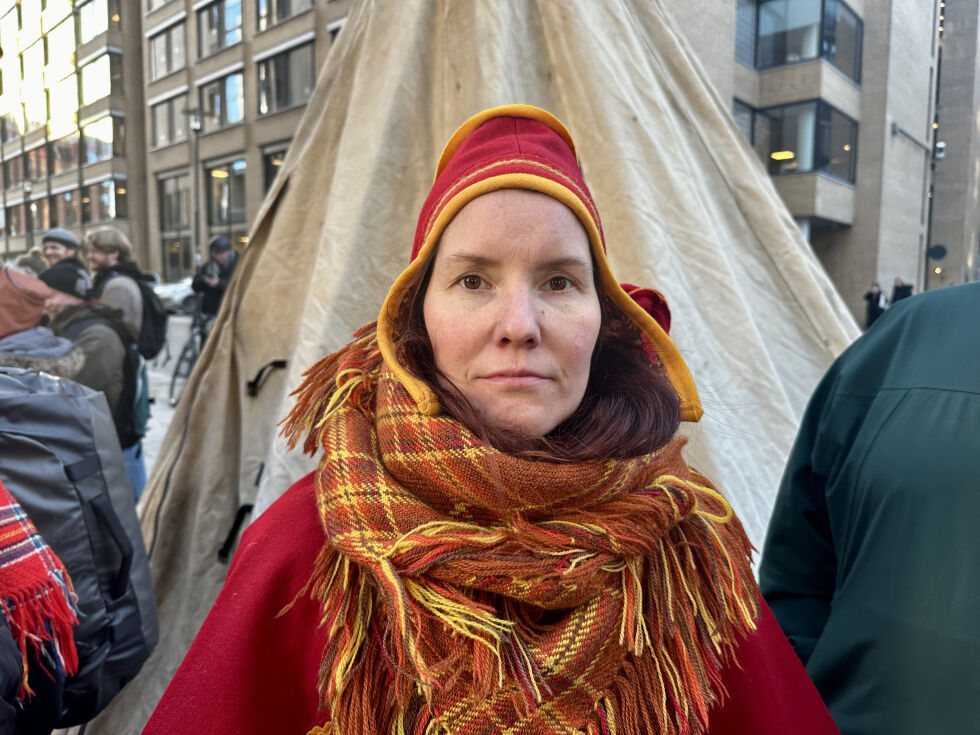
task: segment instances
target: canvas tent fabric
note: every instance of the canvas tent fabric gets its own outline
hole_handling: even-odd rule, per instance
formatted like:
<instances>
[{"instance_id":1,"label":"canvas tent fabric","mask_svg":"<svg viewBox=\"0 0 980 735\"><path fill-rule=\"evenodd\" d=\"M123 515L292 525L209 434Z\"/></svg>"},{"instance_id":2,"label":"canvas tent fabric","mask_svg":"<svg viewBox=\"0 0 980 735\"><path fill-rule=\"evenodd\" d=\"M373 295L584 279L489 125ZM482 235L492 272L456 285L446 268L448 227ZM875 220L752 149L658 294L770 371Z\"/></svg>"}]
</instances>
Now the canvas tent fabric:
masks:
<instances>
[{"instance_id":1,"label":"canvas tent fabric","mask_svg":"<svg viewBox=\"0 0 980 735\"><path fill-rule=\"evenodd\" d=\"M855 322L778 198L768 178L659 0L398 0L366 0L356 7L331 50L280 174L261 208L212 334L190 380L140 505L159 605L161 644L140 675L90 728L90 733L137 732L145 722L207 613L228 568L217 553L235 529L236 516L253 517L314 466L313 460L287 451L276 430L304 370L377 316L388 288L408 261L418 211L428 192L441 148L458 124L482 108L519 101L553 111L570 129L605 227L611 265L619 280L655 287L665 294L673 311L672 336L691 368L706 412L700 424L688 426L688 461L714 480L731 500L756 546L761 544L771 504L808 395L828 365L858 333Z\"/></svg>"}]
</instances>

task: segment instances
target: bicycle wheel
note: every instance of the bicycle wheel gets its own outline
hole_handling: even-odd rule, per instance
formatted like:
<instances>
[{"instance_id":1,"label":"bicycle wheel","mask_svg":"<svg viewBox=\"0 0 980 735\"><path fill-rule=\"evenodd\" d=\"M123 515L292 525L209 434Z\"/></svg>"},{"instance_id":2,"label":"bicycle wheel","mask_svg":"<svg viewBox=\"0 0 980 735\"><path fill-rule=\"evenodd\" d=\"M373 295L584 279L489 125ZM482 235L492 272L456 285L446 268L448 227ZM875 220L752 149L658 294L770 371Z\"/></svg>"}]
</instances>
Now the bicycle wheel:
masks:
<instances>
[{"instance_id":1,"label":"bicycle wheel","mask_svg":"<svg viewBox=\"0 0 980 735\"><path fill-rule=\"evenodd\" d=\"M185 344L175 365L170 384L169 397L170 406L176 406L182 394L188 378L196 361L198 354L195 342L196 336L192 333L191 337Z\"/></svg>"}]
</instances>

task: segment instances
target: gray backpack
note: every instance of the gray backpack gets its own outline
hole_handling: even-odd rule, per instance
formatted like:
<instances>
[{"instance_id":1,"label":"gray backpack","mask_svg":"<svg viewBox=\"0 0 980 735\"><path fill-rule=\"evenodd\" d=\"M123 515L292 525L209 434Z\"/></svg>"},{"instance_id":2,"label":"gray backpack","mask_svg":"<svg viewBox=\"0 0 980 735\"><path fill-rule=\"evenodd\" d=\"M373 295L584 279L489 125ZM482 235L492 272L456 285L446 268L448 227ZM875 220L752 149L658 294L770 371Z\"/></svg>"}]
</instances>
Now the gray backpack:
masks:
<instances>
[{"instance_id":1,"label":"gray backpack","mask_svg":"<svg viewBox=\"0 0 980 735\"><path fill-rule=\"evenodd\" d=\"M74 632L79 656L79 671L65 683L61 728L86 722L99 712L139 670L156 644L158 632L156 610L146 553L135 508L133 493L124 466L114 424L104 395L73 382L30 370L0 367L0 477L67 568L78 597L80 621Z\"/></svg>"}]
</instances>

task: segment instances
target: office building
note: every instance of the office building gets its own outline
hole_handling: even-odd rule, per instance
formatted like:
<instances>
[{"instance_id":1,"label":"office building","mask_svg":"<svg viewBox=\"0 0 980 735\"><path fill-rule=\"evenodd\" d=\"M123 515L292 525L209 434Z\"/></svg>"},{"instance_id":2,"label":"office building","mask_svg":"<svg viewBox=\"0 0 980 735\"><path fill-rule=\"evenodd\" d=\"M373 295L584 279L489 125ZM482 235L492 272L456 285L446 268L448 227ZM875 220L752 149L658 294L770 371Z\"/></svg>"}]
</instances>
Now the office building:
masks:
<instances>
[{"instance_id":1,"label":"office building","mask_svg":"<svg viewBox=\"0 0 980 735\"><path fill-rule=\"evenodd\" d=\"M146 241L145 147L142 128L143 112L142 49L139 41L142 18L132 5L121 0L18 0L1 0L0 7L0 153L3 174L2 203L0 210L0 258L5 260L40 244L43 231L55 226L72 230L81 238L89 230L111 222L129 236L139 251Z\"/></svg>"}]
</instances>

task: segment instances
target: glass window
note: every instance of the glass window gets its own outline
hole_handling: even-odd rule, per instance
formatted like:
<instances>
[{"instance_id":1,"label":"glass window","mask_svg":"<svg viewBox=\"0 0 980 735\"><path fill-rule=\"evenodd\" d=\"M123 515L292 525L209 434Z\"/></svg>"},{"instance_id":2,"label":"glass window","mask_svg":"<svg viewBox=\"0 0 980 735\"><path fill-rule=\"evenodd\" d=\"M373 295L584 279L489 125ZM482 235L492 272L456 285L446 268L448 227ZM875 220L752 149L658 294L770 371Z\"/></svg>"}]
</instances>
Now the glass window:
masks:
<instances>
[{"instance_id":1,"label":"glass window","mask_svg":"<svg viewBox=\"0 0 980 735\"><path fill-rule=\"evenodd\" d=\"M88 222L97 222L125 218L125 213L120 214L117 204L119 198L117 193L121 188L123 200L125 197L125 185L111 180L108 180L86 186L81 200L83 221Z\"/></svg>"},{"instance_id":2,"label":"glass window","mask_svg":"<svg viewBox=\"0 0 980 735\"><path fill-rule=\"evenodd\" d=\"M264 191L268 192L284 162L288 146L264 152L263 157L263 175Z\"/></svg>"},{"instance_id":3,"label":"glass window","mask_svg":"<svg viewBox=\"0 0 980 735\"><path fill-rule=\"evenodd\" d=\"M165 275L168 280L175 280L193 272L194 264L193 250L191 246L191 181L188 172L159 179L158 184L160 219L160 237L163 254Z\"/></svg>"},{"instance_id":4,"label":"glass window","mask_svg":"<svg viewBox=\"0 0 980 735\"><path fill-rule=\"evenodd\" d=\"M733 116L736 123L746 137L751 144L754 140L753 129L753 124L754 112L753 108L737 99L733 100Z\"/></svg>"},{"instance_id":5,"label":"glass window","mask_svg":"<svg viewBox=\"0 0 980 735\"><path fill-rule=\"evenodd\" d=\"M77 78L75 74L71 74L64 79L52 86L50 94L50 105L49 136L54 137L59 137L76 128L77 121L78 99Z\"/></svg>"},{"instance_id":6,"label":"glass window","mask_svg":"<svg viewBox=\"0 0 980 735\"><path fill-rule=\"evenodd\" d=\"M47 94L43 82L43 69L45 65L45 54L43 41L38 41L24 51L22 58L24 83L22 89L27 131L34 130L46 124L48 115L47 100Z\"/></svg>"},{"instance_id":7,"label":"glass window","mask_svg":"<svg viewBox=\"0 0 980 735\"><path fill-rule=\"evenodd\" d=\"M151 80L157 80L179 69L183 68L186 64L186 32L184 23L178 23L149 39Z\"/></svg>"},{"instance_id":8,"label":"glass window","mask_svg":"<svg viewBox=\"0 0 980 735\"><path fill-rule=\"evenodd\" d=\"M243 73L237 72L204 85L200 89L200 106L202 110L202 124L204 132L209 132L230 124L241 122L244 116Z\"/></svg>"},{"instance_id":9,"label":"glass window","mask_svg":"<svg viewBox=\"0 0 980 735\"><path fill-rule=\"evenodd\" d=\"M108 31L109 25L109 17L108 0L93 0L79 7L79 43L83 44Z\"/></svg>"},{"instance_id":10,"label":"glass window","mask_svg":"<svg viewBox=\"0 0 980 735\"><path fill-rule=\"evenodd\" d=\"M171 0L147 0L147 8L148 12L154 10L167 4Z\"/></svg>"},{"instance_id":11,"label":"glass window","mask_svg":"<svg viewBox=\"0 0 980 735\"><path fill-rule=\"evenodd\" d=\"M23 204L19 204L10 206L6 208L6 220L8 233L12 236L21 235L26 232L25 223L25 213Z\"/></svg>"},{"instance_id":12,"label":"glass window","mask_svg":"<svg viewBox=\"0 0 980 735\"><path fill-rule=\"evenodd\" d=\"M163 146L185 138L187 134L186 95L180 95L152 106L152 124L153 146Z\"/></svg>"},{"instance_id":13,"label":"glass window","mask_svg":"<svg viewBox=\"0 0 980 735\"><path fill-rule=\"evenodd\" d=\"M315 82L313 53L314 49L313 43L307 43L262 61L257 64L258 84L258 114L265 114L307 102L312 92Z\"/></svg>"},{"instance_id":14,"label":"glass window","mask_svg":"<svg viewBox=\"0 0 980 735\"><path fill-rule=\"evenodd\" d=\"M28 172L29 177L34 181L42 181L48 176L47 153L47 145L42 145L31 150L26 153Z\"/></svg>"},{"instance_id":15,"label":"glass window","mask_svg":"<svg viewBox=\"0 0 980 735\"><path fill-rule=\"evenodd\" d=\"M199 57L205 57L242 40L242 27L241 0L218 0L197 11L198 23Z\"/></svg>"},{"instance_id":16,"label":"glass window","mask_svg":"<svg viewBox=\"0 0 980 735\"><path fill-rule=\"evenodd\" d=\"M21 156L17 156L4 162L4 166L5 186L10 187L15 186L24 181L24 160Z\"/></svg>"},{"instance_id":17,"label":"glass window","mask_svg":"<svg viewBox=\"0 0 980 735\"><path fill-rule=\"evenodd\" d=\"M48 79L60 79L74 72L75 50L74 19L70 16L47 33L48 66L46 73Z\"/></svg>"},{"instance_id":18,"label":"glass window","mask_svg":"<svg viewBox=\"0 0 980 735\"><path fill-rule=\"evenodd\" d=\"M232 235L234 231L241 229L233 226L245 224L246 220L245 193L245 179L246 163L243 158L230 163L206 169L206 177L208 192L208 213L209 239L219 234Z\"/></svg>"},{"instance_id":19,"label":"glass window","mask_svg":"<svg viewBox=\"0 0 980 735\"><path fill-rule=\"evenodd\" d=\"M80 133L76 131L51 143L51 166L53 174L59 174L77 168L80 160Z\"/></svg>"},{"instance_id":20,"label":"glass window","mask_svg":"<svg viewBox=\"0 0 980 735\"><path fill-rule=\"evenodd\" d=\"M840 0L826 0L824 19L823 53L825 58L837 67L850 78L859 81L860 77L861 47L863 32L863 24L856 14Z\"/></svg>"},{"instance_id":21,"label":"glass window","mask_svg":"<svg viewBox=\"0 0 980 735\"><path fill-rule=\"evenodd\" d=\"M21 0L20 5L20 10L21 28L27 43L31 43L41 36L41 13L43 8L40 0Z\"/></svg>"},{"instance_id":22,"label":"glass window","mask_svg":"<svg viewBox=\"0 0 980 735\"><path fill-rule=\"evenodd\" d=\"M18 110L23 109L16 105L17 111L0 114L0 125L2 125L2 142L7 142L16 139L20 137L23 124L21 120L22 114ZM1 95L0 100L4 100Z\"/></svg>"},{"instance_id":23,"label":"glass window","mask_svg":"<svg viewBox=\"0 0 980 735\"><path fill-rule=\"evenodd\" d=\"M53 211L52 215L55 219L57 226L64 227L68 227L79 224L81 220L80 198L78 190L70 190L51 197Z\"/></svg>"},{"instance_id":24,"label":"glass window","mask_svg":"<svg viewBox=\"0 0 980 735\"><path fill-rule=\"evenodd\" d=\"M120 55L115 53L106 53L81 68L82 92L82 104L86 105L113 94L122 95L122 67Z\"/></svg>"},{"instance_id":25,"label":"glass window","mask_svg":"<svg viewBox=\"0 0 980 735\"><path fill-rule=\"evenodd\" d=\"M314 7L315 0L256 0L257 29L262 31L300 12Z\"/></svg>"},{"instance_id":26,"label":"glass window","mask_svg":"<svg viewBox=\"0 0 980 735\"><path fill-rule=\"evenodd\" d=\"M756 39L757 0L737 0L736 15L736 27L735 52L736 60L749 66L755 66Z\"/></svg>"},{"instance_id":27,"label":"glass window","mask_svg":"<svg viewBox=\"0 0 980 735\"><path fill-rule=\"evenodd\" d=\"M83 127L82 132L82 160L84 164L89 164L115 157L125 156L125 131L123 118L115 116L106 116Z\"/></svg>"},{"instance_id":28,"label":"glass window","mask_svg":"<svg viewBox=\"0 0 980 735\"><path fill-rule=\"evenodd\" d=\"M820 52L819 40L820 36L821 0L761 0L758 9L758 66L762 68L817 58Z\"/></svg>"},{"instance_id":29,"label":"glass window","mask_svg":"<svg viewBox=\"0 0 980 735\"><path fill-rule=\"evenodd\" d=\"M51 228L49 203L47 197L43 197L29 203L30 225L32 231L45 231Z\"/></svg>"},{"instance_id":30,"label":"glass window","mask_svg":"<svg viewBox=\"0 0 980 735\"><path fill-rule=\"evenodd\" d=\"M818 171L822 171L847 181L854 182L857 133L857 123L823 101L816 101L758 110L755 115L755 148L767 163L771 175Z\"/></svg>"}]
</instances>

